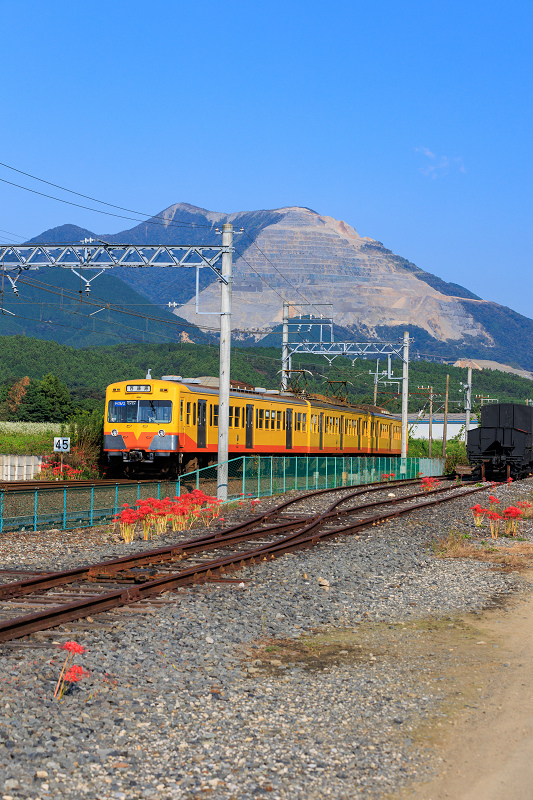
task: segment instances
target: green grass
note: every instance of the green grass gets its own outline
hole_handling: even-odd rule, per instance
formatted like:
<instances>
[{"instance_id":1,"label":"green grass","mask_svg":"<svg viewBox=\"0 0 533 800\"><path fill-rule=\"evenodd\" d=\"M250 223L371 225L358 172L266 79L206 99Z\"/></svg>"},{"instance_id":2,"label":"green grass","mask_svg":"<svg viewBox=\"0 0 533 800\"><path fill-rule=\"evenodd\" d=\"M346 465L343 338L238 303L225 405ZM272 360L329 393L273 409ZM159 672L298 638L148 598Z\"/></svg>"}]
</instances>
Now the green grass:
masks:
<instances>
[{"instance_id":1,"label":"green grass","mask_svg":"<svg viewBox=\"0 0 533 800\"><path fill-rule=\"evenodd\" d=\"M5 455L53 455L53 438L60 434L60 425L51 423L0 422L0 454Z\"/></svg>"}]
</instances>

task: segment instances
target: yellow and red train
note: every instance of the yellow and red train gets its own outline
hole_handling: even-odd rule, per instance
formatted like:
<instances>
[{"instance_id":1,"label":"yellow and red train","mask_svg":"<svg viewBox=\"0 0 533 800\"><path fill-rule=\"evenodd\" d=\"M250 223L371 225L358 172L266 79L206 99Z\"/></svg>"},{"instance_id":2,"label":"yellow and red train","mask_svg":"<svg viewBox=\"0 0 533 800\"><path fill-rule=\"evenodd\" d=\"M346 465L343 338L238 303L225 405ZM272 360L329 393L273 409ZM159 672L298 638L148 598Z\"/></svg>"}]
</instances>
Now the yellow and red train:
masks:
<instances>
[{"instance_id":1,"label":"yellow and red train","mask_svg":"<svg viewBox=\"0 0 533 800\"><path fill-rule=\"evenodd\" d=\"M214 463L217 459L218 425L218 387L208 385L200 379L183 379L179 376L164 376L159 380L149 378L114 383L107 388L104 430L104 448L112 472L135 475L141 472L151 472L165 476L175 475ZM233 385L230 394L229 443L229 457L253 454L276 455L399 455L401 451L401 427L399 421L391 415L373 408L367 409L322 398L259 389L239 388Z\"/></svg>"}]
</instances>

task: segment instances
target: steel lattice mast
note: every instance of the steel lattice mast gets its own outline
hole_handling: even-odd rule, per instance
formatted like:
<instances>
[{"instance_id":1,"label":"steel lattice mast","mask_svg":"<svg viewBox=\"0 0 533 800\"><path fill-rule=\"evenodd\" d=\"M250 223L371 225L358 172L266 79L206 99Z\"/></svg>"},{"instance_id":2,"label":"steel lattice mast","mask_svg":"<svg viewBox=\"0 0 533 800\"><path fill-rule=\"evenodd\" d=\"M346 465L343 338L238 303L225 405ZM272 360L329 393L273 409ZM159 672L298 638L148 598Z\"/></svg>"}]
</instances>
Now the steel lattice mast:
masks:
<instances>
[{"instance_id":1,"label":"steel lattice mast","mask_svg":"<svg viewBox=\"0 0 533 800\"><path fill-rule=\"evenodd\" d=\"M44 268L62 268L69 269L85 281L85 289L89 293L91 282L107 269L156 267L161 268L195 268L197 272L197 293L199 269L208 268L215 273L221 285L221 309L219 313L221 322L220 351L218 454L217 497L224 502L227 498L228 469L229 407L231 332L231 296L233 241L233 225L224 223L222 245L142 245L109 243L102 240L86 239L80 243L20 244L0 244L0 264L13 289L17 294L16 280L26 271ZM91 277L81 275L83 270L99 271Z\"/></svg>"}]
</instances>

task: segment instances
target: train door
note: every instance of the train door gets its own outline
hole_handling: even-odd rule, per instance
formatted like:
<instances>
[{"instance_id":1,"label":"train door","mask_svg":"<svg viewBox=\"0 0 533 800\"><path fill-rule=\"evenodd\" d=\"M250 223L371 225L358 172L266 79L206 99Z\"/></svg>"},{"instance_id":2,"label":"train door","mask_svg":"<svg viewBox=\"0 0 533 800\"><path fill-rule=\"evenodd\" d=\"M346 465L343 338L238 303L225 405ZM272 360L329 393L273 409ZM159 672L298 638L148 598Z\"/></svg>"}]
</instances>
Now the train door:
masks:
<instances>
[{"instance_id":1,"label":"train door","mask_svg":"<svg viewBox=\"0 0 533 800\"><path fill-rule=\"evenodd\" d=\"M288 408L286 412L286 449L292 449L293 423L293 409Z\"/></svg>"},{"instance_id":2,"label":"train door","mask_svg":"<svg viewBox=\"0 0 533 800\"><path fill-rule=\"evenodd\" d=\"M341 415L340 420L340 450L343 451L344 447L344 416Z\"/></svg>"},{"instance_id":3,"label":"train door","mask_svg":"<svg viewBox=\"0 0 533 800\"><path fill-rule=\"evenodd\" d=\"M249 449L253 449L253 443L254 407L252 404L246 404L246 417L245 440L245 447Z\"/></svg>"},{"instance_id":4,"label":"train door","mask_svg":"<svg viewBox=\"0 0 533 800\"><path fill-rule=\"evenodd\" d=\"M207 402L206 400L198 400L197 429L197 448L206 448L206 440Z\"/></svg>"},{"instance_id":5,"label":"train door","mask_svg":"<svg viewBox=\"0 0 533 800\"><path fill-rule=\"evenodd\" d=\"M323 450L323 417L324 417L323 413L320 413L319 418L319 450Z\"/></svg>"}]
</instances>

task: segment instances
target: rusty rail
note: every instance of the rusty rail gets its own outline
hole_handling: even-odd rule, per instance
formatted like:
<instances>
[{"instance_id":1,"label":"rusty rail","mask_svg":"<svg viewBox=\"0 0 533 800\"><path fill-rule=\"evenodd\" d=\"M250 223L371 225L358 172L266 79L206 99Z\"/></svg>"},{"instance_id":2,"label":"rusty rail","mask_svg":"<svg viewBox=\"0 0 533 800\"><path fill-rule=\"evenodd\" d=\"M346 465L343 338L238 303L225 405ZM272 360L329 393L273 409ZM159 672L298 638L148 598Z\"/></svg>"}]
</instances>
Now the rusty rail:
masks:
<instances>
[{"instance_id":1,"label":"rusty rail","mask_svg":"<svg viewBox=\"0 0 533 800\"><path fill-rule=\"evenodd\" d=\"M369 489L363 487L338 499L321 513L264 527L257 527L293 503L301 502L301 497L283 503L279 506L246 522L226 530L170 546L64 572L40 575L0 587L0 599L7 600L51 588L102 575L114 576L143 564L156 564L184 558L191 553L228 546L259 536L269 536L293 530L291 535L248 551L238 552L200 564L133 586L82 599L6 621L0 623L0 643L117 607L130 604L187 585L207 582L246 566L274 559L289 552L311 547L331 538L352 534L403 515L485 490L487 486L464 489L447 496L440 496L445 492L453 491L455 487L443 487L432 491L430 496L414 493L401 497L375 501L344 509L337 507ZM348 525L330 528L326 526L338 517L354 514L381 505L393 505L392 510L356 520ZM425 497L418 502L398 508L398 504L418 497ZM307 493L306 498L327 491ZM380 484L379 489L389 488L391 484Z\"/></svg>"}]
</instances>

